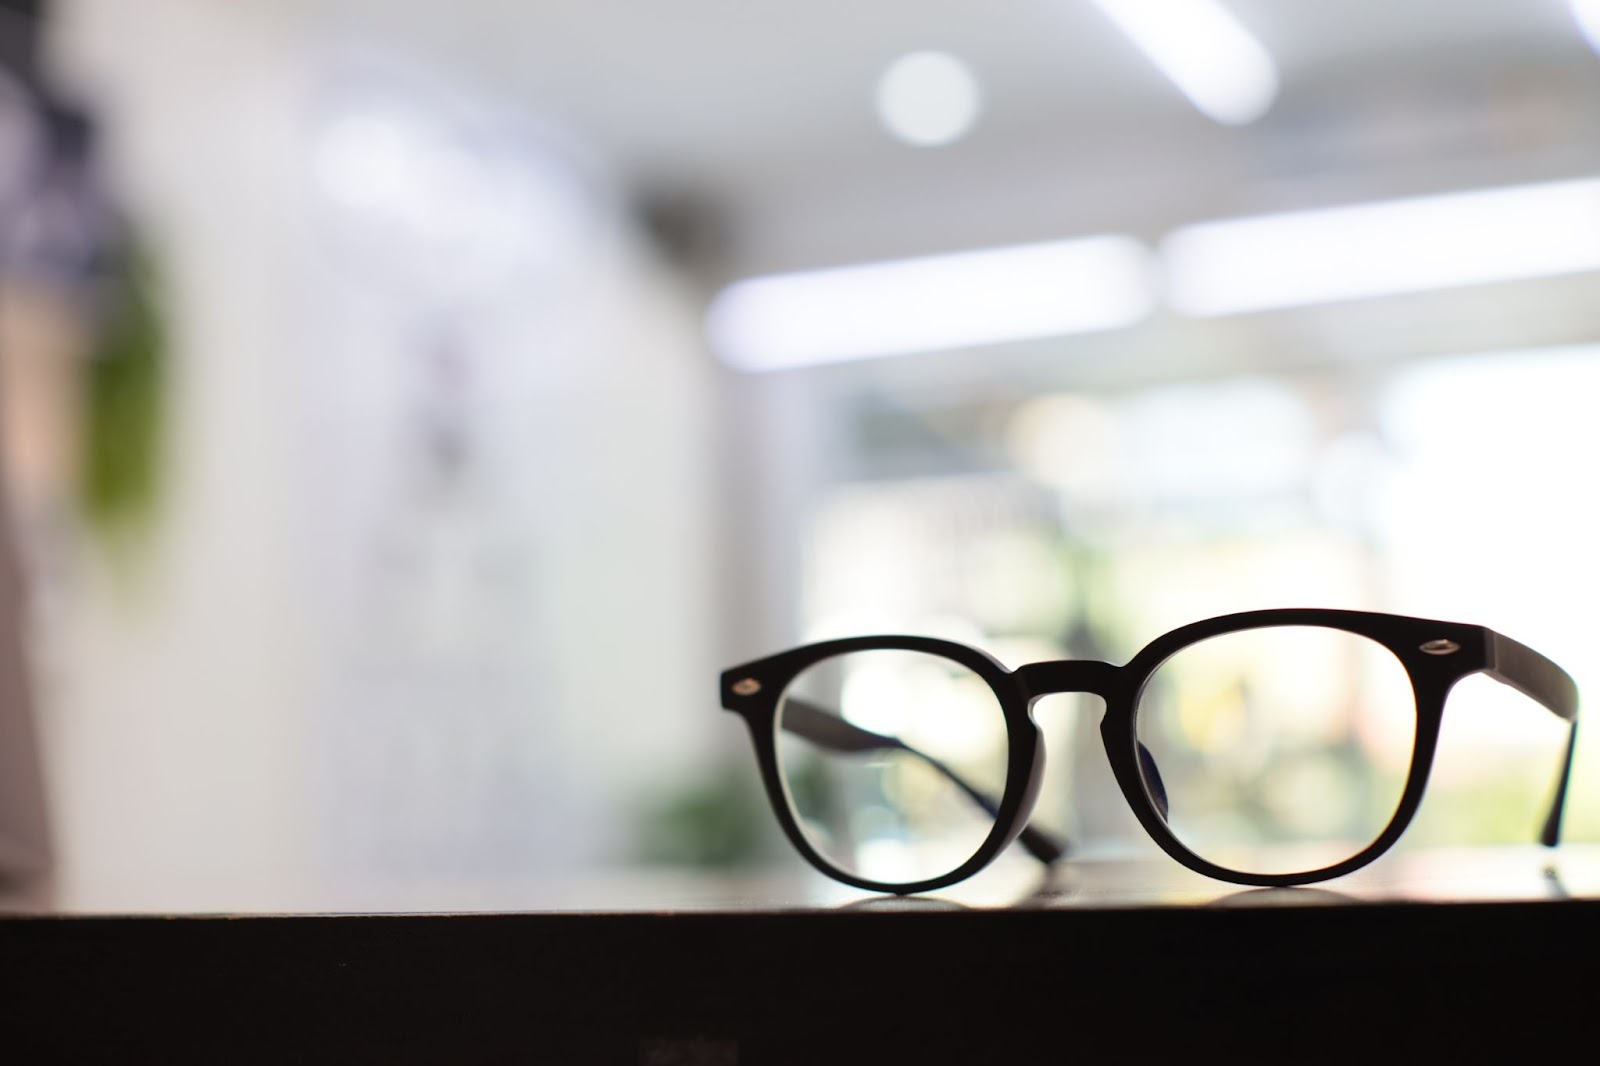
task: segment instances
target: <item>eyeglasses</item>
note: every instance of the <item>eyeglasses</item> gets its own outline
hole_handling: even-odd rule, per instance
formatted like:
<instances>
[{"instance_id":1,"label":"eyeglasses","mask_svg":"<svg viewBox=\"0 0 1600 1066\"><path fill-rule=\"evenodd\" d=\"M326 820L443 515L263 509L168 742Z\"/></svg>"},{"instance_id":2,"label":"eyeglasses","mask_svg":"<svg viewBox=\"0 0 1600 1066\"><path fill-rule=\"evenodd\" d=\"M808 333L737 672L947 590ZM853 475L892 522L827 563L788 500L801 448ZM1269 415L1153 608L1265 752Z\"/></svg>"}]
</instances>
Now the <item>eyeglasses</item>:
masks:
<instances>
[{"instance_id":1,"label":"eyeglasses","mask_svg":"<svg viewBox=\"0 0 1600 1066\"><path fill-rule=\"evenodd\" d=\"M1576 737L1578 697L1573 679L1549 658L1486 627L1377 613L1316 609L1278 609L1228 615L1191 624L1158 637L1123 666L1089 660L1041 661L1010 671L984 652L945 640L913 636L856 637L811 644L732 668L721 675L722 706L744 718L750 729L766 791L788 839L813 866L842 882L870 890L904 894L943 888L976 874L1014 840L1047 865L1067 853L1065 841L1028 823L1041 782L1044 750L1031 707L1047 694L1088 693L1105 701L1100 733L1115 779L1141 825L1166 853L1192 870L1224 881L1257 886L1295 886L1345 875L1376 859L1399 839L1420 805L1438 741L1446 699L1455 683L1478 672L1509 685L1571 724L1555 791L1539 840L1557 844Z\"/></svg>"}]
</instances>

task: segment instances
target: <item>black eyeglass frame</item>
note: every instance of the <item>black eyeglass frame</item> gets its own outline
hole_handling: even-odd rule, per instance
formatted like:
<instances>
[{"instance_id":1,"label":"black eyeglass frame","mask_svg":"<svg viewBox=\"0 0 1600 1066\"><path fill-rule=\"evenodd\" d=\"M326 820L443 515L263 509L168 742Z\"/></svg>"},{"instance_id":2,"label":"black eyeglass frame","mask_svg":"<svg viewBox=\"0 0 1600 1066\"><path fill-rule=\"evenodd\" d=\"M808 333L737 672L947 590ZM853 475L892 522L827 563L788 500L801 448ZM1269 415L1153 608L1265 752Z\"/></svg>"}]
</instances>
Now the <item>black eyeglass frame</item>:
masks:
<instances>
[{"instance_id":1,"label":"black eyeglass frame","mask_svg":"<svg viewBox=\"0 0 1600 1066\"><path fill-rule=\"evenodd\" d=\"M937 638L903 635L851 637L806 645L728 669L721 676L722 707L741 716L750 730L765 790L786 837L809 863L832 878L866 890L910 895L951 886L980 871L1025 830L1041 782L1044 750L1031 708L1043 696L1066 693L1098 694L1106 705L1099 729L1114 776L1136 819L1164 852L1191 870L1226 882L1263 887L1286 887L1337 878L1367 865L1392 847L1412 821L1421 803L1435 755L1448 693L1461 679L1481 672L1524 693L1572 725L1553 798L1539 838L1547 847L1557 845L1576 741L1578 688L1566 671L1542 654L1487 627L1373 612L1312 608L1282 608L1225 615L1185 625L1153 640L1123 666L1092 660L1058 660L1026 664L1013 671L979 649ZM1162 663L1191 644L1230 633L1280 626L1320 627L1363 636L1389 649L1408 673L1415 697L1416 733L1407 780L1393 816L1377 838L1359 853L1334 865L1297 873L1261 874L1232 870L1206 860L1182 844L1168 827L1140 764L1137 728L1139 697ZM904 650L938 655L968 668L987 683L1001 705L1008 736L1007 776L990 833L967 861L948 874L911 883L890 883L859 877L832 864L812 846L797 821L785 791L777 753L779 712L785 690L800 673L817 663L843 654L872 650Z\"/></svg>"}]
</instances>

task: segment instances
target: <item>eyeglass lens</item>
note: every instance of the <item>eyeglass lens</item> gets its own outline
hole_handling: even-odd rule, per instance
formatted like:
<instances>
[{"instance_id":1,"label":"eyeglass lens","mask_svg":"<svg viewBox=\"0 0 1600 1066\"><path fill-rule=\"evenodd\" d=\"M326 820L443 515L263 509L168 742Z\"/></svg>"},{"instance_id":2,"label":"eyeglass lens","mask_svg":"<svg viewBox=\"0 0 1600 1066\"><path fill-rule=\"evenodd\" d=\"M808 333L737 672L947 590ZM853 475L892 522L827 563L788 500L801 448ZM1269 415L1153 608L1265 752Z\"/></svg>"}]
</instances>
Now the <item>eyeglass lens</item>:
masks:
<instances>
[{"instance_id":1,"label":"eyeglass lens","mask_svg":"<svg viewBox=\"0 0 1600 1066\"><path fill-rule=\"evenodd\" d=\"M779 700L775 740L783 786L792 812L809 844L827 861L848 874L882 883L909 884L950 874L973 856L993 829L995 807L1005 788L1008 757L1007 729L1000 702L984 680L968 668L943 657L901 650L870 650L833 657L808 667L789 684Z\"/></svg>"},{"instance_id":2,"label":"eyeglass lens","mask_svg":"<svg viewBox=\"0 0 1600 1066\"><path fill-rule=\"evenodd\" d=\"M1396 811L1405 785L1416 734L1415 698L1408 674L1390 650L1369 639L1334 629L1295 626L1256 629L1217 636L1186 647L1165 662L1150 678L1137 705L1136 730L1156 769L1143 768L1147 792L1164 790L1167 825L1182 845L1212 864L1246 874L1286 874L1316 870L1353 857L1377 839Z\"/></svg>"}]
</instances>

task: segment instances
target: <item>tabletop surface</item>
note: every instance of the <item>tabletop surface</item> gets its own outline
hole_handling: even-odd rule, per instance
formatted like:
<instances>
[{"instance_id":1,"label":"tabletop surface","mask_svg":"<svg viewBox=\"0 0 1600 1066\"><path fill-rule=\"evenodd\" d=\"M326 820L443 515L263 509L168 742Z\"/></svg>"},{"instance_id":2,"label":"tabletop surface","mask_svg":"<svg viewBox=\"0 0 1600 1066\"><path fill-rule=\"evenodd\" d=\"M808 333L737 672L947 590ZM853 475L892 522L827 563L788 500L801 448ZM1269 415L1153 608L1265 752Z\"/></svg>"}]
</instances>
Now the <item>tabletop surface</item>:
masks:
<instances>
[{"instance_id":1,"label":"tabletop surface","mask_svg":"<svg viewBox=\"0 0 1600 1066\"><path fill-rule=\"evenodd\" d=\"M841 911L1107 909L1254 906L1348 906L1377 903L1526 902L1600 898L1600 844L1574 843L1552 850L1536 846L1395 852L1344 878L1295 889L1257 889L1211 880L1162 857L1115 860L1070 859L1047 872L1029 861L1002 862L966 882L925 895L902 897L877 895L836 883L799 865L779 872L722 875L656 869L579 872L481 884L419 882L402 886L349 888L297 898L220 899L208 907L164 906L158 898L124 906L86 908L63 901L0 901L0 912L89 916L97 914L317 914L811 912Z\"/></svg>"},{"instance_id":2,"label":"tabletop surface","mask_svg":"<svg viewBox=\"0 0 1600 1066\"><path fill-rule=\"evenodd\" d=\"M1248 889L1209 880L1161 858L1063 862L1048 878L1024 864L1003 863L962 885L931 895L896 899L848 889L806 869L736 878L634 871L539 878L493 887L422 885L403 892L356 891L270 914L254 900L208 914L147 908L123 916L61 910L0 920L0 1000L10 1007L8 1045L48 1048L30 1061L207 1063L512 1061L703 1066L1060 1061L1064 1038L1092 1061L1207 1061L1197 1048L1240 1061L1518 1061L1561 1057L1594 1038L1587 1013L1561 1008L1551 990L1589 988L1600 951L1600 846L1576 843L1551 852L1537 847L1392 853L1357 874L1307 889Z\"/></svg>"}]
</instances>

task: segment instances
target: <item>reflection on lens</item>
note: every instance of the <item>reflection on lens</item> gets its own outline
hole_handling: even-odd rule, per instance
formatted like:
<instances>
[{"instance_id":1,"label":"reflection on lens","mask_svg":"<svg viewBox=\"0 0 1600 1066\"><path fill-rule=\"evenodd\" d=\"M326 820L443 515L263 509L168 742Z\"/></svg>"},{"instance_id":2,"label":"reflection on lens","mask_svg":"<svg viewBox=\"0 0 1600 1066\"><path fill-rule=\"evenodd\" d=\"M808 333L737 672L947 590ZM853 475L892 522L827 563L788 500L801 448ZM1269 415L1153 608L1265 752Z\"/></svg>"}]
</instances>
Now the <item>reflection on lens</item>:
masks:
<instances>
[{"instance_id":1,"label":"reflection on lens","mask_svg":"<svg viewBox=\"0 0 1600 1066\"><path fill-rule=\"evenodd\" d=\"M783 783L793 813L815 851L846 874L889 884L909 884L949 874L973 856L991 831L1006 777L1007 734L1000 702L983 679L959 663L920 652L873 650L834 657L808 668L789 685L779 702L776 743Z\"/></svg>"},{"instance_id":2,"label":"reflection on lens","mask_svg":"<svg viewBox=\"0 0 1600 1066\"><path fill-rule=\"evenodd\" d=\"M1147 791L1154 793L1157 776L1166 797L1168 827L1184 846L1211 863L1242 873L1279 874L1312 871L1353 857L1376 839L1395 813L1404 787L1415 739L1415 698L1406 670L1388 649L1364 637L1327 628L1287 626L1224 634L1185 648L1164 663L1149 680L1137 708L1137 736L1151 754L1144 772Z\"/></svg>"}]
</instances>

